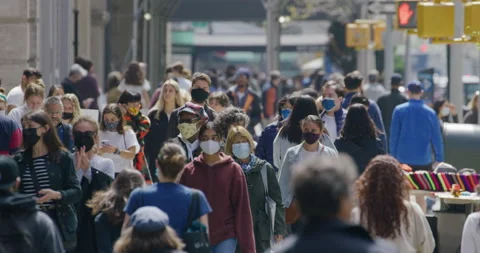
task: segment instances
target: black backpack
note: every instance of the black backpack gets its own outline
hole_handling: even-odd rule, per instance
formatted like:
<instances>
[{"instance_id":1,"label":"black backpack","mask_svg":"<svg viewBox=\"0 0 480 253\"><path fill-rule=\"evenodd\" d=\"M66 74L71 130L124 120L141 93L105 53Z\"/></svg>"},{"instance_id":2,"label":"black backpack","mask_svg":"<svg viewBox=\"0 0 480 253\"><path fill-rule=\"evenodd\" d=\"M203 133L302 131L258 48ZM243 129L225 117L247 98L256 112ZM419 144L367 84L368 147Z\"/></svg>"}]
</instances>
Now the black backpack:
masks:
<instances>
[{"instance_id":1,"label":"black backpack","mask_svg":"<svg viewBox=\"0 0 480 253\"><path fill-rule=\"evenodd\" d=\"M10 213L0 213L0 253L30 253L34 252L34 248L33 237L30 231L26 228L21 225L19 221L23 220L18 215L14 215Z\"/></svg>"}]
</instances>

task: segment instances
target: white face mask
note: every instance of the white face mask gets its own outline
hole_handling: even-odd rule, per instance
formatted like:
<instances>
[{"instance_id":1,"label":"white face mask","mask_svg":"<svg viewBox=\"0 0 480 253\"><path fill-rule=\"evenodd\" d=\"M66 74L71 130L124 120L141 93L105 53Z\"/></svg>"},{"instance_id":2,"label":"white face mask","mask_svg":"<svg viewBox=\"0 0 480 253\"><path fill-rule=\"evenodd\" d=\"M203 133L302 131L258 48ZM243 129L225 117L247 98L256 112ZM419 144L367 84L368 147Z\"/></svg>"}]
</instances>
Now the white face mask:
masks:
<instances>
[{"instance_id":1,"label":"white face mask","mask_svg":"<svg viewBox=\"0 0 480 253\"><path fill-rule=\"evenodd\" d=\"M251 152L249 143L238 143L232 145L232 152L234 156L240 159L245 159L249 156Z\"/></svg>"},{"instance_id":2,"label":"white face mask","mask_svg":"<svg viewBox=\"0 0 480 253\"><path fill-rule=\"evenodd\" d=\"M450 108L449 108L445 106L445 107L442 108L441 112L441 116L444 117L448 116L450 113Z\"/></svg>"},{"instance_id":3,"label":"white face mask","mask_svg":"<svg viewBox=\"0 0 480 253\"><path fill-rule=\"evenodd\" d=\"M200 147L202 148L203 152L209 155L212 155L217 153L218 151L219 153L220 147L221 147L219 142L211 140L207 141L204 141L200 142Z\"/></svg>"}]
</instances>

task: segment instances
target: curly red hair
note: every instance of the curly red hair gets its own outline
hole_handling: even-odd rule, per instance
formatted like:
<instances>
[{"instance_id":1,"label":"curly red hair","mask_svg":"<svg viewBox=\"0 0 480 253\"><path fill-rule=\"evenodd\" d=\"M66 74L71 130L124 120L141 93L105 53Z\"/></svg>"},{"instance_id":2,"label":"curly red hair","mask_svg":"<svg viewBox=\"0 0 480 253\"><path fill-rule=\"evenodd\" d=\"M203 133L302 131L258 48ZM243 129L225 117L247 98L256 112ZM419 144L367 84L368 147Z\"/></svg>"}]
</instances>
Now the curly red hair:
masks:
<instances>
[{"instance_id":1,"label":"curly red hair","mask_svg":"<svg viewBox=\"0 0 480 253\"><path fill-rule=\"evenodd\" d=\"M384 238L394 238L400 234L400 230L403 218L408 230L408 221L407 223L408 212L404 202L408 196L408 192L409 186L406 180L400 164L396 159L390 156L383 155L378 156L371 160L366 169L356 183L356 190L358 195L360 212L360 223L372 234Z\"/></svg>"}]
</instances>

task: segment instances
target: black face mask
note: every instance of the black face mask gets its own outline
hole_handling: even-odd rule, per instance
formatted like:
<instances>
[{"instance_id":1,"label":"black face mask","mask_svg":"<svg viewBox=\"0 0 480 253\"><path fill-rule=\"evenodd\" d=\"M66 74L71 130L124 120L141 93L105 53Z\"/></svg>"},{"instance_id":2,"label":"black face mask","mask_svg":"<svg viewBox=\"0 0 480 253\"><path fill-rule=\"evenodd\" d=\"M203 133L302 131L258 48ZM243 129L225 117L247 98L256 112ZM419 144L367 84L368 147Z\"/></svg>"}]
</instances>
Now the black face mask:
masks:
<instances>
[{"instance_id":1,"label":"black face mask","mask_svg":"<svg viewBox=\"0 0 480 253\"><path fill-rule=\"evenodd\" d=\"M196 88L191 90L191 95L193 100L198 103L202 103L206 101L209 95L209 92L208 92L203 89L199 88Z\"/></svg>"},{"instance_id":2,"label":"black face mask","mask_svg":"<svg viewBox=\"0 0 480 253\"><path fill-rule=\"evenodd\" d=\"M40 138L41 137L37 135L37 128L25 128L22 133L23 139L23 143L26 149L33 147L39 140Z\"/></svg>"},{"instance_id":3,"label":"black face mask","mask_svg":"<svg viewBox=\"0 0 480 253\"><path fill-rule=\"evenodd\" d=\"M65 120L69 120L73 118L73 113L63 112L62 118Z\"/></svg>"},{"instance_id":4,"label":"black face mask","mask_svg":"<svg viewBox=\"0 0 480 253\"><path fill-rule=\"evenodd\" d=\"M84 132L74 131L73 133L74 137L74 141L76 149L79 150L84 146L85 146L85 152L87 152L91 150L94 145L94 141L93 136L94 136L94 132L90 131Z\"/></svg>"}]
</instances>

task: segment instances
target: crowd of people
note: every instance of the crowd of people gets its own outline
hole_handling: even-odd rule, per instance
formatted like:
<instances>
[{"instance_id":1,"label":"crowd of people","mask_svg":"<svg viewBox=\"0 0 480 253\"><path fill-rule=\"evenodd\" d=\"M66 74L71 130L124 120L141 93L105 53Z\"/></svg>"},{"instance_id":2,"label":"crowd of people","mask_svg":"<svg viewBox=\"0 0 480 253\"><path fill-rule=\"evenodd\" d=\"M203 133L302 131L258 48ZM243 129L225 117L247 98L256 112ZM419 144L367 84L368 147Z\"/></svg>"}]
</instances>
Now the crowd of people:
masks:
<instances>
[{"instance_id":1,"label":"crowd of people","mask_svg":"<svg viewBox=\"0 0 480 253\"><path fill-rule=\"evenodd\" d=\"M392 90L388 95L377 82L378 72L371 72L367 82L357 70L346 75L315 76L291 86L284 85L280 71L272 71L268 80L258 80L248 69L229 66L225 76L218 76L215 71L191 74L179 62L167 69L165 79L149 97L152 86L146 78L146 64L131 62L124 74L115 71L108 76L108 89L103 99L90 61L79 57L61 85L52 85L45 99L45 85L38 70L30 68L23 72L20 84L5 95L0 93L0 132L0 223L2 227L0 252L30 252L29 247L40 252L117 253L183 252L244 253L265 252L272 247L275 252L315 252L320 247L326 252L434 252L435 242L425 215L425 200L410 201L409 186L404 175L404 166L414 170L430 170L444 160L441 124L445 121L458 119L455 107L446 101L440 101L431 108L422 101L423 85L420 81L410 81L402 94L403 78L397 73L391 79ZM465 117L476 124L478 93ZM101 110L99 119L81 114L81 108Z\"/></svg>"}]
</instances>

